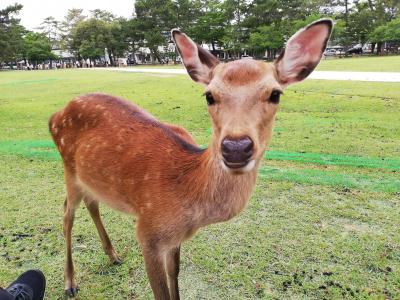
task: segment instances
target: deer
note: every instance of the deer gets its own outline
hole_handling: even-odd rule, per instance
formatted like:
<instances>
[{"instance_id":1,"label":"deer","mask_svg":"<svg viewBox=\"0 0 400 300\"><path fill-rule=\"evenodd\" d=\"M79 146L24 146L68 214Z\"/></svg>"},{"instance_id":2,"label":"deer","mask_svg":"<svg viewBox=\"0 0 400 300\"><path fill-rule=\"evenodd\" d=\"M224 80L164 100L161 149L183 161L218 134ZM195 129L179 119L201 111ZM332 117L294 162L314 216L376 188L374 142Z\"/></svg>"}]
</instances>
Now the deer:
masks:
<instances>
[{"instance_id":1,"label":"deer","mask_svg":"<svg viewBox=\"0 0 400 300\"><path fill-rule=\"evenodd\" d=\"M212 122L212 134L209 146L205 149L198 146L192 136L183 128L159 121L149 113L129 101L109 95L94 93L75 97L61 110L53 114L49 121L49 129L55 144L62 158L67 195L64 204L63 231L66 243L65 282L65 294L74 298L79 290L75 279L72 255L72 229L76 210L82 199L95 224L105 253L113 263L118 264L122 262L111 242L102 222L99 211L99 203L103 203L118 211L133 215L136 219L136 236L143 254L145 267L155 299L179 299L178 277L180 268L180 249L183 242L189 239L201 228L207 225L230 220L244 209L250 198L257 179L257 171L271 139L275 117L283 90L289 85L302 81L314 70L320 61L332 31L333 23L331 19L320 19L301 29L288 40L285 48L276 60L270 63L249 59L241 59L225 63L220 61L211 53L197 44L184 33L177 29L171 31L172 38L189 76L205 87L204 95Z\"/></svg>"}]
</instances>

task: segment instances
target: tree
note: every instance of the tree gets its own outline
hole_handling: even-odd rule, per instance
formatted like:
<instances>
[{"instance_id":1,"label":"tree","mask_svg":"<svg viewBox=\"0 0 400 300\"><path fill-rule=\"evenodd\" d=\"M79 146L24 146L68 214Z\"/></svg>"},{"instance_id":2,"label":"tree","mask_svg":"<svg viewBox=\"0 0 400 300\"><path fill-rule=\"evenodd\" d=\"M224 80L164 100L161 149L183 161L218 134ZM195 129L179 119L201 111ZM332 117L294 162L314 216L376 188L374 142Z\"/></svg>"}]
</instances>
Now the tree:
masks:
<instances>
[{"instance_id":1,"label":"tree","mask_svg":"<svg viewBox=\"0 0 400 300\"><path fill-rule=\"evenodd\" d=\"M267 49L267 57L272 60L284 45L284 41L286 40L300 28L319 18L323 15L326 16L334 13L326 2L334 2L329 0L313 0L309 1L303 0L283 0L279 1L263 0L255 0L248 3L248 11L245 18L243 27L245 27L249 33L249 40L244 39L244 46L248 46L259 55ZM262 46L257 46L257 42L259 42Z\"/></svg>"},{"instance_id":2,"label":"tree","mask_svg":"<svg viewBox=\"0 0 400 300\"><path fill-rule=\"evenodd\" d=\"M24 53L24 57L35 64L42 63L47 60L50 60L58 58L51 52L51 44L47 37L43 33L30 32L26 34L24 39L25 43L25 49Z\"/></svg>"},{"instance_id":3,"label":"tree","mask_svg":"<svg viewBox=\"0 0 400 300\"><path fill-rule=\"evenodd\" d=\"M389 22L397 17L399 12L400 2L397 0L379 0L357 1L332 1L335 5L343 10L343 5L345 8L344 16L340 10L336 9L338 21L335 27L341 26L340 30L335 30L334 35L337 40L341 40L341 43L346 46L349 46L356 43L364 44L365 42L383 38L382 35L382 28ZM378 54L381 50L382 42L378 42Z\"/></svg>"},{"instance_id":4,"label":"tree","mask_svg":"<svg viewBox=\"0 0 400 300\"><path fill-rule=\"evenodd\" d=\"M212 53L216 54L216 46L218 43L221 47L223 39L226 34L225 27L226 29L227 23L226 12L224 6L219 2L221 1L211 0L212 1L207 1L207 5L198 7L198 15L197 17L188 29L188 34L190 34L192 38L200 44L204 42L212 45ZM197 3L201 4L200 2Z\"/></svg>"},{"instance_id":5,"label":"tree","mask_svg":"<svg viewBox=\"0 0 400 300\"><path fill-rule=\"evenodd\" d=\"M277 51L283 47L284 41L284 37L282 33L280 28L274 24L263 26L258 27L256 31L250 34L249 44L250 48L256 52L256 53L263 54L264 51L267 51L267 58L271 60L275 58Z\"/></svg>"},{"instance_id":6,"label":"tree","mask_svg":"<svg viewBox=\"0 0 400 300\"><path fill-rule=\"evenodd\" d=\"M176 15L174 9L174 3L170 0L137 0L135 3L135 9L137 21L133 23L136 27L134 32L139 40L140 44L150 49L152 55L152 59L156 59L160 62L162 62L158 48L160 46L166 46L170 38L170 32L171 28L176 27Z\"/></svg>"},{"instance_id":7,"label":"tree","mask_svg":"<svg viewBox=\"0 0 400 300\"><path fill-rule=\"evenodd\" d=\"M224 40L226 49L231 51L237 54L234 56L240 56L240 51L244 48L249 36L248 26L246 26L246 17L248 13L249 6L246 0L227 0L224 2L224 6L228 19L226 23L228 24Z\"/></svg>"},{"instance_id":8,"label":"tree","mask_svg":"<svg viewBox=\"0 0 400 300\"><path fill-rule=\"evenodd\" d=\"M398 18L397 18L388 23L387 24L376 27L368 36L370 41L377 44L377 54L381 53L382 49L383 42L392 41L400 41L400 19Z\"/></svg>"},{"instance_id":9,"label":"tree","mask_svg":"<svg viewBox=\"0 0 400 300\"><path fill-rule=\"evenodd\" d=\"M61 47L64 49L72 50L72 34L74 30L80 22L85 21L86 17L83 13L82 9L73 8L68 10L67 14L64 18L64 19L61 23L60 27L61 31Z\"/></svg>"},{"instance_id":10,"label":"tree","mask_svg":"<svg viewBox=\"0 0 400 300\"><path fill-rule=\"evenodd\" d=\"M109 23L115 20L116 18L117 17L113 14L105 10L97 9L95 9L90 11L93 19L94 17L95 19L104 21Z\"/></svg>"},{"instance_id":11,"label":"tree","mask_svg":"<svg viewBox=\"0 0 400 300\"><path fill-rule=\"evenodd\" d=\"M15 18L15 15L17 15L23 6L19 4L14 4L16 5L9 6L4 9L0 10L0 64L5 62L7 63L12 61L16 62L22 58L22 53L24 45L23 36L26 31L24 27L19 24L19 19Z\"/></svg>"},{"instance_id":12,"label":"tree","mask_svg":"<svg viewBox=\"0 0 400 300\"><path fill-rule=\"evenodd\" d=\"M127 51L130 45L129 35L127 29L129 25L127 20L123 18L119 18L110 23L109 22L110 38L108 42L108 47L109 53L111 53L113 57L118 57L123 55L125 51Z\"/></svg>"},{"instance_id":13,"label":"tree","mask_svg":"<svg viewBox=\"0 0 400 300\"><path fill-rule=\"evenodd\" d=\"M172 13L175 15L173 17L175 25L185 32L189 33L190 35L194 35L197 33L193 31L193 26L195 26L198 18L202 16L203 12L203 7L202 0L173 0L173 9Z\"/></svg>"},{"instance_id":14,"label":"tree","mask_svg":"<svg viewBox=\"0 0 400 300\"><path fill-rule=\"evenodd\" d=\"M400 41L400 18L396 18L398 19L394 19L386 25L387 31L386 29L385 37L385 41Z\"/></svg>"},{"instance_id":15,"label":"tree","mask_svg":"<svg viewBox=\"0 0 400 300\"><path fill-rule=\"evenodd\" d=\"M45 18L41 24L37 29L47 37L52 47L52 49L56 49L60 48L61 36L61 26L60 22L55 19L55 18L51 16L46 18Z\"/></svg>"},{"instance_id":16,"label":"tree","mask_svg":"<svg viewBox=\"0 0 400 300\"><path fill-rule=\"evenodd\" d=\"M93 18L79 22L76 27L72 30L72 42L71 46L81 57L86 58L93 59L97 59L104 55L105 48L107 48L108 44L111 39L111 32L110 27L105 21Z\"/></svg>"}]
</instances>

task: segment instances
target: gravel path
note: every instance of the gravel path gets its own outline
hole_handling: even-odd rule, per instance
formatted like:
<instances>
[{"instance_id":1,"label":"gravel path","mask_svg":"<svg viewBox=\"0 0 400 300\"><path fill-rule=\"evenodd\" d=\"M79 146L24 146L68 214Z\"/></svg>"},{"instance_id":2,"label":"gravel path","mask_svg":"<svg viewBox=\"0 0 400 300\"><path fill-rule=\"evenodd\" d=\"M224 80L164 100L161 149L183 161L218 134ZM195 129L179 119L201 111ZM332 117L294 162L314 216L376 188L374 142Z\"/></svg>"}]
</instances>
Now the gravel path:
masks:
<instances>
[{"instance_id":1,"label":"gravel path","mask_svg":"<svg viewBox=\"0 0 400 300\"><path fill-rule=\"evenodd\" d=\"M315 71L307 78L311 79L328 80L360 81L379 82L400 82L400 72L358 72L336 71ZM123 72L146 73L173 74L186 74L186 70L182 69L155 68L154 68L94 68L85 70L95 70L118 71Z\"/></svg>"}]
</instances>

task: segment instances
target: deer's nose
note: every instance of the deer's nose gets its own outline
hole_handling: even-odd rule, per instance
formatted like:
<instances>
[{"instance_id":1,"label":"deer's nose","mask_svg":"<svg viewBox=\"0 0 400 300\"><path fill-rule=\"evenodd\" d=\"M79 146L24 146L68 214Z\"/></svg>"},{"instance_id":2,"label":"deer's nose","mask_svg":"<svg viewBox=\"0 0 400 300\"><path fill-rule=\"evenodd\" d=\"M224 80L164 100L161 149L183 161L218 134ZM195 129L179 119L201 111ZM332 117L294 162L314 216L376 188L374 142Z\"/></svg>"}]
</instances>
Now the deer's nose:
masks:
<instances>
[{"instance_id":1,"label":"deer's nose","mask_svg":"<svg viewBox=\"0 0 400 300\"><path fill-rule=\"evenodd\" d=\"M253 154L253 150L254 146L253 141L247 136L243 137L236 138L228 137L224 138L221 145L222 154L225 163L228 167L233 168L240 168L246 165Z\"/></svg>"}]
</instances>

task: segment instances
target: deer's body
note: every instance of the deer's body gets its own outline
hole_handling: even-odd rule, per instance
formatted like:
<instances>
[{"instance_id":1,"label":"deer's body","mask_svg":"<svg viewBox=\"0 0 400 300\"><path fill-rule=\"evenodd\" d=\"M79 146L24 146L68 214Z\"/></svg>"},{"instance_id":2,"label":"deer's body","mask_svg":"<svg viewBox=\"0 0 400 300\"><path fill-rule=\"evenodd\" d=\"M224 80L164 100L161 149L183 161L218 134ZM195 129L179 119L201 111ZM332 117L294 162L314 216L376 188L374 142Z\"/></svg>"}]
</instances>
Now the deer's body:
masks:
<instances>
[{"instance_id":1,"label":"deer's body","mask_svg":"<svg viewBox=\"0 0 400 300\"><path fill-rule=\"evenodd\" d=\"M318 64L332 28L331 20L321 20L300 31L288 41L287 50L273 65L251 60L240 60L221 65L217 59L177 30L172 31L173 37L189 74L193 79L206 85L206 97L213 124L212 140L207 150L200 149L186 130L173 125L161 123L148 113L128 101L102 94L89 94L75 98L63 109L52 116L49 123L50 132L63 159L67 194L64 209L64 233L67 245L65 275L65 288L69 296L75 296L77 287L74 277L71 235L75 211L82 199L96 224L105 252L115 264L120 262L101 221L98 206L102 202L117 210L137 216L137 236L143 251L146 269L156 299L179 299L178 279L180 247L181 243L192 236L199 228L209 224L228 220L236 215L245 207L255 185L257 170L271 136L280 93L287 85L304 79Z\"/></svg>"},{"instance_id":2,"label":"deer's body","mask_svg":"<svg viewBox=\"0 0 400 300\"><path fill-rule=\"evenodd\" d=\"M247 173L243 176L223 176L224 171L220 162L213 157L212 149L199 149L190 135L182 128L160 122L143 110L133 104L119 98L101 94L88 94L72 100L65 109L55 114L50 121L50 130L63 159L66 171L76 185L83 193L122 212L135 215L148 226L154 227L159 236L171 236L168 231L172 231L178 244L195 230L207 224L228 220L240 212L248 200L255 182L255 171Z\"/></svg>"}]
</instances>

